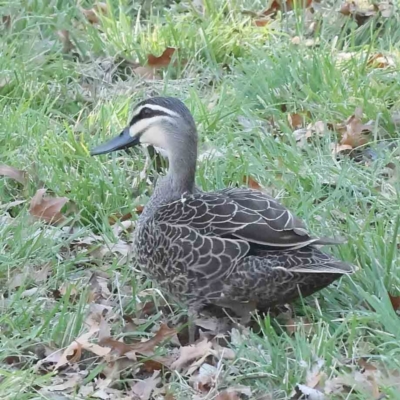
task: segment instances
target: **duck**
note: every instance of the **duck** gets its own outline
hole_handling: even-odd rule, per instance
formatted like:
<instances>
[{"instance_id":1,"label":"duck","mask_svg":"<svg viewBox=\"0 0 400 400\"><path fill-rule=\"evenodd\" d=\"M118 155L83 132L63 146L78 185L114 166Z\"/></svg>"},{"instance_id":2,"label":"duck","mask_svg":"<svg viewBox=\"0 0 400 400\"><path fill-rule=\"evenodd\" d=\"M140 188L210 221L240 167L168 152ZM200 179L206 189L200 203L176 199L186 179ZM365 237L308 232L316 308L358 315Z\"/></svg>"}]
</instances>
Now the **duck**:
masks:
<instances>
[{"instance_id":1,"label":"duck","mask_svg":"<svg viewBox=\"0 0 400 400\"><path fill-rule=\"evenodd\" d=\"M134 108L130 122L118 136L92 149L91 155L96 156L130 148L141 144L151 145L165 153L169 164L167 174L158 179L152 195L137 221L133 237L133 246L137 261L142 270L161 290L187 308L189 315L196 315L209 306L227 309L244 320L255 310L265 311L293 302L301 297L306 297L326 287L344 275L352 274L356 267L320 250L323 245L340 245L342 240L314 236L309 233L304 223L282 204L262 191L245 187L231 187L205 192L195 185L197 158L198 133L192 114L182 101L174 97L152 97L139 102Z\"/></svg>"}]
</instances>

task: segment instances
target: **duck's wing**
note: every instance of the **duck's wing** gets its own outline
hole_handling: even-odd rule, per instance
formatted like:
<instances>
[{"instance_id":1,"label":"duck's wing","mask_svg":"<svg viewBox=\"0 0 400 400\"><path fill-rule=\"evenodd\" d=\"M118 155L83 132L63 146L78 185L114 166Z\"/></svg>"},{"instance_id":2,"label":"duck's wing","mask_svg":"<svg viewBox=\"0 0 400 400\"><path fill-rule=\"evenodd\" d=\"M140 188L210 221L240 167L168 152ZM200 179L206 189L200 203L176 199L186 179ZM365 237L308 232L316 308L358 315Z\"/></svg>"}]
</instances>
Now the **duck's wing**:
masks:
<instances>
[{"instance_id":1,"label":"duck's wing","mask_svg":"<svg viewBox=\"0 0 400 400\"><path fill-rule=\"evenodd\" d=\"M156 214L157 221L176 226L188 226L203 235L210 236L231 237L271 248L286 249L297 249L308 245L339 244L335 240L313 237L309 235L303 222L296 217L286 208L271 197L259 191L249 189L230 188L214 192L200 192L190 195L184 196L179 200L160 207Z\"/></svg>"}]
</instances>

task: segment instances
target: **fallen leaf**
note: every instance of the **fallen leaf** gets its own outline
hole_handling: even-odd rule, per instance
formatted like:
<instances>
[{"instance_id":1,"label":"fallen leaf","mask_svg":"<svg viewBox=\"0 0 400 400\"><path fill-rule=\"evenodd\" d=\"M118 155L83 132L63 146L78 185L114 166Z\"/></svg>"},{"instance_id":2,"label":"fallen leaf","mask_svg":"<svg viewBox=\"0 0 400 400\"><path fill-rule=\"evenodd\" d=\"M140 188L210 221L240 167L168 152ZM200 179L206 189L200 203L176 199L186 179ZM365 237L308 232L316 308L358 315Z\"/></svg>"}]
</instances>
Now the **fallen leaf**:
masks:
<instances>
[{"instance_id":1,"label":"fallen leaf","mask_svg":"<svg viewBox=\"0 0 400 400\"><path fill-rule=\"evenodd\" d=\"M378 6L374 5L361 6L353 0L351 3L347 2L342 5L339 11L342 15L352 17L356 22L358 26L360 26L367 22L370 18L376 15L379 10Z\"/></svg>"},{"instance_id":2,"label":"fallen leaf","mask_svg":"<svg viewBox=\"0 0 400 400\"><path fill-rule=\"evenodd\" d=\"M267 16L273 15L277 13L279 11L285 12L293 10L295 2L295 0L273 0L269 7L265 9L261 12L262 15ZM312 4L312 0L301 0L296 2L297 7L302 8L307 8L311 6Z\"/></svg>"},{"instance_id":3,"label":"fallen leaf","mask_svg":"<svg viewBox=\"0 0 400 400\"><path fill-rule=\"evenodd\" d=\"M94 326L87 332L83 334L73 341L64 351L56 364L55 369L58 369L63 366L69 363L72 358L75 362L79 361L77 354L81 355L83 349L89 351L98 356L103 357L107 355L110 351L110 348L105 348L93 343L89 342L89 340L93 335L99 331L100 327L98 326Z\"/></svg>"},{"instance_id":4,"label":"fallen leaf","mask_svg":"<svg viewBox=\"0 0 400 400\"><path fill-rule=\"evenodd\" d=\"M363 358L358 359L359 371L355 365L350 366L351 370L350 373L342 374L325 382L324 391L326 395L338 394L348 392L348 388L352 388L352 393L361 392L366 398L376 400L385 398L380 391L379 386L388 387L393 387L398 386L399 378L398 371L389 371L382 365L380 369L375 365Z\"/></svg>"},{"instance_id":5,"label":"fallen leaf","mask_svg":"<svg viewBox=\"0 0 400 400\"><path fill-rule=\"evenodd\" d=\"M224 391L220 393L215 397L215 400L240 400L240 397L236 392L232 391Z\"/></svg>"},{"instance_id":6,"label":"fallen leaf","mask_svg":"<svg viewBox=\"0 0 400 400\"><path fill-rule=\"evenodd\" d=\"M9 15L3 15L2 18L2 22L5 28L8 29L10 28L11 24L11 16Z\"/></svg>"},{"instance_id":7,"label":"fallen leaf","mask_svg":"<svg viewBox=\"0 0 400 400\"><path fill-rule=\"evenodd\" d=\"M374 121L370 120L368 123L364 124L361 122L362 114L362 108L357 108L352 116L349 117L344 123L336 125L336 129L341 136L340 145L345 146L350 146L350 148L355 148L366 144L370 141L368 135L373 129Z\"/></svg>"},{"instance_id":8,"label":"fallen leaf","mask_svg":"<svg viewBox=\"0 0 400 400\"><path fill-rule=\"evenodd\" d=\"M394 61L390 56L386 56L381 53L375 53L377 54L370 55L369 59L368 57L367 65L373 68L377 68L380 69L389 67L393 67L395 66L395 62Z\"/></svg>"},{"instance_id":9,"label":"fallen leaf","mask_svg":"<svg viewBox=\"0 0 400 400\"><path fill-rule=\"evenodd\" d=\"M247 184L247 186L253 189L258 190L262 190L262 188L260 184L253 178L250 176L244 176L243 179L243 183Z\"/></svg>"},{"instance_id":10,"label":"fallen leaf","mask_svg":"<svg viewBox=\"0 0 400 400\"><path fill-rule=\"evenodd\" d=\"M99 302L100 299L108 299L111 297L111 293L108 287L109 282L109 278L107 278L100 276L96 273L93 273L88 282L88 284L90 288L91 299L90 300L94 302Z\"/></svg>"},{"instance_id":11,"label":"fallen leaf","mask_svg":"<svg viewBox=\"0 0 400 400\"><path fill-rule=\"evenodd\" d=\"M152 372L157 371L162 369L165 364L159 361L151 359L148 359L142 362L141 370L143 370L147 372Z\"/></svg>"},{"instance_id":12,"label":"fallen leaf","mask_svg":"<svg viewBox=\"0 0 400 400\"><path fill-rule=\"evenodd\" d=\"M212 354L218 359L234 360L236 358L236 354L235 353L232 349L219 345L217 340L213 340L212 343L212 348L210 352Z\"/></svg>"},{"instance_id":13,"label":"fallen leaf","mask_svg":"<svg viewBox=\"0 0 400 400\"><path fill-rule=\"evenodd\" d=\"M39 189L36 193L32 199L30 204L29 213L35 218L39 220L43 220L49 223L55 224L64 221L65 219L61 212L62 207L69 201L66 197L58 197L54 198L50 197L44 197L46 189Z\"/></svg>"},{"instance_id":14,"label":"fallen leaf","mask_svg":"<svg viewBox=\"0 0 400 400\"><path fill-rule=\"evenodd\" d=\"M27 180L26 171L20 170L10 166L6 165L0 165L0 176L4 176L12 179L24 185L25 185Z\"/></svg>"},{"instance_id":15,"label":"fallen leaf","mask_svg":"<svg viewBox=\"0 0 400 400\"><path fill-rule=\"evenodd\" d=\"M63 383L52 385L47 386L43 388L46 391L51 391L49 392L58 391L66 391L67 389L71 389L77 386L83 380L83 376L81 374L77 373L69 373L64 377L60 379L66 379Z\"/></svg>"},{"instance_id":16,"label":"fallen leaf","mask_svg":"<svg viewBox=\"0 0 400 400\"><path fill-rule=\"evenodd\" d=\"M70 37L69 31L65 30L60 30L56 32L63 46L62 52L65 54L67 54L75 47L73 43L71 42Z\"/></svg>"},{"instance_id":17,"label":"fallen leaf","mask_svg":"<svg viewBox=\"0 0 400 400\"><path fill-rule=\"evenodd\" d=\"M325 363L323 359L318 358L312 365L310 369L307 371L306 380L306 386L312 388L316 388L316 387L320 382L321 378L325 376L325 375L321 370L321 369Z\"/></svg>"},{"instance_id":18,"label":"fallen leaf","mask_svg":"<svg viewBox=\"0 0 400 400\"><path fill-rule=\"evenodd\" d=\"M77 299L79 297L79 293L75 284L65 281L65 283L64 281L58 290L57 290L60 297L61 298L67 295L69 296L69 302L74 303Z\"/></svg>"},{"instance_id":19,"label":"fallen leaf","mask_svg":"<svg viewBox=\"0 0 400 400\"><path fill-rule=\"evenodd\" d=\"M100 13L104 15L108 15L108 8L107 4L102 2L99 2L94 4L94 5L91 9L87 9L81 8L81 11L87 20L92 24L97 24L101 21L100 20L98 16Z\"/></svg>"},{"instance_id":20,"label":"fallen leaf","mask_svg":"<svg viewBox=\"0 0 400 400\"><path fill-rule=\"evenodd\" d=\"M225 321L220 318L214 317L207 317L203 316L195 319L194 322L195 325L205 329L205 330L210 331L211 331L212 334L216 335L220 333L226 333L228 330L228 326L229 326Z\"/></svg>"},{"instance_id":21,"label":"fallen leaf","mask_svg":"<svg viewBox=\"0 0 400 400\"><path fill-rule=\"evenodd\" d=\"M396 311L400 309L400 296L394 296L389 293L389 297L394 310Z\"/></svg>"},{"instance_id":22,"label":"fallen leaf","mask_svg":"<svg viewBox=\"0 0 400 400\"><path fill-rule=\"evenodd\" d=\"M335 156L338 154L343 152L346 153L354 149L353 148L353 147L349 145L342 145L333 143L332 145L331 143L331 151L333 156Z\"/></svg>"},{"instance_id":23,"label":"fallen leaf","mask_svg":"<svg viewBox=\"0 0 400 400\"><path fill-rule=\"evenodd\" d=\"M117 253L125 257L128 257L132 252L132 245L120 239L119 239L117 243L108 243L100 246L96 248L92 251L89 253L96 259L103 259L105 255L109 254L113 254Z\"/></svg>"},{"instance_id":24,"label":"fallen leaf","mask_svg":"<svg viewBox=\"0 0 400 400\"><path fill-rule=\"evenodd\" d=\"M287 116L289 124L292 129L298 129L302 127L304 123L304 117L301 115L297 113L292 113L294 114L288 114L288 116Z\"/></svg>"},{"instance_id":25,"label":"fallen leaf","mask_svg":"<svg viewBox=\"0 0 400 400\"><path fill-rule=\"evenodd\" d=\"M147 65L150 67L158 68L167 66L171 63L172 57L176 50L176 48L171 47L167 47L162 54L158 57L151 54L148 55Z\"/></svg>"},{"instance_id":26,"label":"fallen leaf","mask_svg":"<svg viewBox=\"0 0 400 400\"><path fill-rule=\"evenodd\" d=\"M173 328L169 328L167 324L162 323L160 327L155 336L150 339L146 341L132 344L126 344L117 340L107 337L100 340L98 344L109 347L113 350L117 352L119 356L126 355L129 357L135 358L135 353L147 355L154 351L155 347L165 340L171 337L176 334L176 330Z\"/></svg>"},{"instance_id":27,"label":"fallen leaf","mask_svg":"<svg viewBox=\"0 0 400 400\"><path fill-rule=\"evenodd\" d=\"M132 217L132 213L122 214L124 215L120 214L116 213L118 214L113 214L108 217L108 221L110 225L114 225L117 222L123 222L131 219Z\"/></svg>"},{"instance_id":28,"label":"fallen leaf","mask_svg":"<svg viewBox=\"0 0 400 400\"><path fill-rule=\"evenodd\" d=\"M177 370L181 370L183 366L194 360L205 357L210 354L210 351L212 347L212 343L206 339L203 340L193 345L185 346L180 348L180 354L177 360L171 365L171 369Z\"/></svg>"},{"instance_id":29,"label":"fallen leaf","mask_svg":"<svg viewBox=\"0 0 400 400\"><path fill-rule=\"evenodd\" d=\"M190 377L189 382L193 388L197 391L203 392L204 393L208 393L214 385L218 374L218 370L215 366L205 363L201 365L197 374L194 374Z\"/></svg>"},{"instance_id":30,"label":"fallen leaf","mask_svg":"<svg viewBox=\"0 0 400 400\"><path fill-rule=\"evenodd\" d=\"M134 395L139 396L140 400L149 400L152 392L157 386L161 381L161 377L159 377L160 371L154 371L153 375L150 377L141 381L140 381L133 385L131 390Z\"/></svg>"},{"instance_id":31,"label":"fallen leaf","mask_svg":"<svg viewBox=\"0 0 400 400\"><path fill-rule=\"evenodd\" d=\"M269 18L259 18L254 20L254 24L258 27L263 27L267 25L271 22L271 19Z\"/></svg>"}]
</instances>

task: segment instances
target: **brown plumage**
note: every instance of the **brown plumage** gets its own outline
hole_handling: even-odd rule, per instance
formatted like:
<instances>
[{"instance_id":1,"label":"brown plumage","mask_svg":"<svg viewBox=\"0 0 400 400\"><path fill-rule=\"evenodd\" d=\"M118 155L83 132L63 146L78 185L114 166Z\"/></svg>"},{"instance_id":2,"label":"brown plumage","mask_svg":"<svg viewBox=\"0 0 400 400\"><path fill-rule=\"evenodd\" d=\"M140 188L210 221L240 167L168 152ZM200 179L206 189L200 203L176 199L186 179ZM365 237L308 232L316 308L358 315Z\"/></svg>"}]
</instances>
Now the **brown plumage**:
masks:
<instances>
[{"instance_id":1,"label":"brown plumage","mask_svg":"<svg viewBox=\"0 0 400 400\"><path fill-rule=\"evenodd\" d=\"M274 199L259 191L239 188L228 188L212 192L204 192L196 188L194 183L197 153L197 133L193 119L188 109L177 98L158 98L147 99L137 105L130 125L116 138L92 151L93 155L126 148L144 142L160 147L166 152L169 160L169 173L157 183L154 193L139 219L134 242L138 261L144 272L169 294L195 311L210 305L230 308L243 316L254 308L264 310L293 301L301 295L307 296L325 287L344 274L350 274L354 270L352 266L320 251L316 246L339 243L338 241L310 236L303 223L288 210Z\"/></svg>"}]
</instances>

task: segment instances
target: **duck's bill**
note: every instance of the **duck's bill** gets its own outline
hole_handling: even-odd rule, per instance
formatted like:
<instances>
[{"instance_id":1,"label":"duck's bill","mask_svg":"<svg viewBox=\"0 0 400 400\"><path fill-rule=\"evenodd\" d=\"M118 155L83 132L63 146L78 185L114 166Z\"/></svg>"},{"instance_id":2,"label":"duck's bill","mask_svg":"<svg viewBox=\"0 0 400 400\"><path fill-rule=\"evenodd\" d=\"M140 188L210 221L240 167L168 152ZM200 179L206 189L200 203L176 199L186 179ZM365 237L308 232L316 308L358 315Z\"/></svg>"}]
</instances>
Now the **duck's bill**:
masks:
<instances>
[{"instance_id":1,"label":"duck's bill","mask_svg":"<svg viewBox=\"0 0 400 400\"><path fill-rule=\"evenodd\" d=\"M92 156L110 153L119 150L123 150L138 145L140 142L139 137L131 137L129 131L129 127L123 130L120 135L112 139L107 142L96 147L89 152Z\"/></svg>"}]
</instances>

